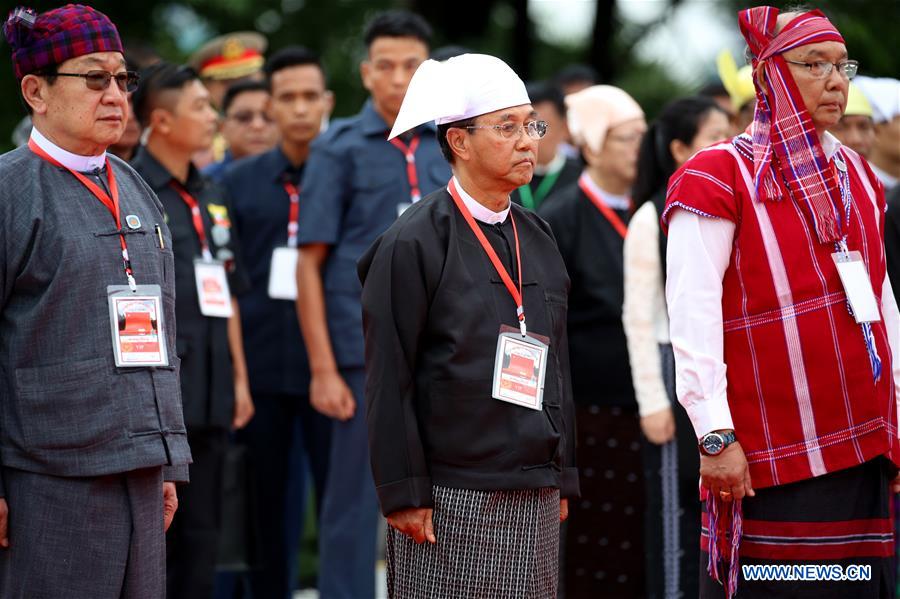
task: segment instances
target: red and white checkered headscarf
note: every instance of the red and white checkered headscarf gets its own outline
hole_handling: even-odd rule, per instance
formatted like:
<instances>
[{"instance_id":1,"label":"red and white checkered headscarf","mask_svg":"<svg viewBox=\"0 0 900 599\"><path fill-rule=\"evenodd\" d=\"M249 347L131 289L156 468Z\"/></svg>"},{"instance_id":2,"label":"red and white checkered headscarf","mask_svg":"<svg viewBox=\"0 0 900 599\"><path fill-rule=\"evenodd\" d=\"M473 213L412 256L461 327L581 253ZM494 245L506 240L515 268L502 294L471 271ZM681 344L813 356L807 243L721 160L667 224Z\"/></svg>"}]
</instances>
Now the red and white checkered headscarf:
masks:
<instances>
[{"instance_id":1,"label":"red and white checkered headscarf","mask_svg":"<svg viewBox=\"0 0 900 599\"><path fill-rule=\"evenodd\" d=\"M792 199L805 206L811 216L820 244L840 240L841 201L837 177L827 160L810 115L782 53L803 45L831 41L844 43L842 36L821 11L815 10L800 14L789 22L778 34L774 34L779 9L767 6L739 11L740 29L754 57L752 65L755 73L758 63L764 62L762 73L766 90L761 87L758 77L754 77L757 99L756 110L751 128L753 142L754 180L758 197L765 200L776 200L780 194L775 180L776 170L783 178Z\"/></svg>"}]
</instances>

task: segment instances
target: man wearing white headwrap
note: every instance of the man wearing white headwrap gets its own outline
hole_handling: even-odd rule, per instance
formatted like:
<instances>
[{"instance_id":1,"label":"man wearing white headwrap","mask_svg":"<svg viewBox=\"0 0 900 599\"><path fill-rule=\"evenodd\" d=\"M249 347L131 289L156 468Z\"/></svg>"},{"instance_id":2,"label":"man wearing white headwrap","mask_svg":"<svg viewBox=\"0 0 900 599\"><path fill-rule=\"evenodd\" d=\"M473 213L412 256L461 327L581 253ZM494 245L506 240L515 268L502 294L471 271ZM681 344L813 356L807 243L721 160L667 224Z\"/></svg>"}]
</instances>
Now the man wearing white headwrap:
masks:
<instances>
[{"instance_id":1,"label":"man wearing white headwrap","mask_svg":"<svg viewBox=\"0 0 900 599\"><path fill-rule=\"evenodd\" d=\"M566 97L569 129L587 164L579 180L548 199L537 212L550 224L573 282L569 301L568 332L577 423L577 461L584 476L580 501L574 503L566 537L564 580L566 592L571 597L605 596L613 580L615 596L632 597L644 596L643 515L643 469L640 450L640 427L622 318L624 294L623 263L624 238L632 211L630 189L636 177L638 149L646 126L643 111L627 93L616 87L599 84Z\"/></svg>"},{"instance_id":2,"label":"man wearing white headwrap","mask_svg":"<svg viewBox=\"0 0 900 599\"><path fill-rule=\"evenodd\" d=\"M900 80L889 78L856 77L853 82L865 95L872 107L875 126L875 141L868 159L873 170L885 187L887 193L900 182Z\"/></svg>"},{"instance_id":3,"label":"man wearing white headwrap","mask_svg":"<svg viewBox=\"0 0 900 599\"><path fill-rule=\"evenodd\" d=\"M567 498L578 494L578 478L574 463L574 420L565 323L569 280L549 226L531 212L509 202L509 193L532 179L538 141L547 125L537 119L521 80L504 62L491 56L467 54L443 62L425 61L414 75L391 135L396 136L427 121L436 121L441 148L455 175L446 186L409 208L373 245L359 262L366 347L367 410L372 468L381 507L388 519L387 560L388 591L391 597L553 597L557 594L559 522L568 516Z\"/></svg>"}]
</instances>

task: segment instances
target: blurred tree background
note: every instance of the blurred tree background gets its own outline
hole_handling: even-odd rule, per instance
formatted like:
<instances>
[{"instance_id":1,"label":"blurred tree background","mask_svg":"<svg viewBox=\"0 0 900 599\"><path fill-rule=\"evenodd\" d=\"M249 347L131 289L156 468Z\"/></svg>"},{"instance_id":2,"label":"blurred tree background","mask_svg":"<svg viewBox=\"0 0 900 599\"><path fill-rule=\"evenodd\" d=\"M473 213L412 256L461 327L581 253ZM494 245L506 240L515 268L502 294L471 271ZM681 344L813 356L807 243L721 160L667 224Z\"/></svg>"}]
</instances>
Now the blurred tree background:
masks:
<instances>
[{"instance_id":1,"label":"blurred tree background","mask_svg":"<svg viewBox=\"0 0 900 599\"><path fill-rule=\"evenodd\" d=\"M630 92L641 103L651 118L667 100L693 91L715 79L715 51L688 74L675 74L671 64L705 37L675 18L681 9L692 9L691 14L708 17L733 28L733 49L738 54L736 10L749 4L738 0L294 0L99 0L88 3L107 14L118 26L126 47L151 47L167 60L181 61L206 40L215 35L236 30L258 30L268 37L270 50L290 44L305 44L321 53L337 100L335 117L355 113L366 96L358 77L358 64L363 55L361 33L364 22L378 10L395 7L411 9L424 15L435 28L435 47L451 43L506 59L526 80L549 77L572 61L591 64L605 82L615 84ZM823 0L815 5L825 10L846 37L851 56L859 60L866 75L900 76L900 51L897 30L900 19L900 0ZM0 150L11 148L10 132L24 114L8 57L10 48L4 42L0 64ZM551 40L541 34L541 20L567 4L587 5L594 21L586 36L556 36ZM673 41L667 56L648 57L641 48L665 28ZM39 12L60 5L63 1L39 1L29 4ZM652 16L641 21L628 17L637 9ZM19 2L4 0L3 15ZM778 7L797 4L773 1Z\"/></svg>"}]
</instances>

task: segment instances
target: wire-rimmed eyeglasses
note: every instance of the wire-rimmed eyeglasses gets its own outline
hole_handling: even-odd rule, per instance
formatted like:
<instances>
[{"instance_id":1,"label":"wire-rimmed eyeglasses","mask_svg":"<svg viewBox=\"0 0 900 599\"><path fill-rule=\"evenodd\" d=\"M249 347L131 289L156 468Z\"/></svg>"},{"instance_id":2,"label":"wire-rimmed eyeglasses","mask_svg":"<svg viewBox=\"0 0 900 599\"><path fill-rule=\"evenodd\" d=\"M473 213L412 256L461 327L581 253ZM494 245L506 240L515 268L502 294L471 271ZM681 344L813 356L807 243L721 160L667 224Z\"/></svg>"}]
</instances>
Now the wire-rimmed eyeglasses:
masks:
<instances>
[{"instance_id":1,"label":"wire-rimmed eyeglasses","mask_svg":"<svg viewBox=\"0 0 900 599\"><path fill-rule=\"evenodd\" d=\"M509 122L495 125L471 125L464 127L467 129L492 129L498 132L502 137L507 139L520 137L523 128L529 138L537 140L542 138L547 133L549 126L546 121L538 120L534 120L522 124Z\"/></svg>"}]
</instances>

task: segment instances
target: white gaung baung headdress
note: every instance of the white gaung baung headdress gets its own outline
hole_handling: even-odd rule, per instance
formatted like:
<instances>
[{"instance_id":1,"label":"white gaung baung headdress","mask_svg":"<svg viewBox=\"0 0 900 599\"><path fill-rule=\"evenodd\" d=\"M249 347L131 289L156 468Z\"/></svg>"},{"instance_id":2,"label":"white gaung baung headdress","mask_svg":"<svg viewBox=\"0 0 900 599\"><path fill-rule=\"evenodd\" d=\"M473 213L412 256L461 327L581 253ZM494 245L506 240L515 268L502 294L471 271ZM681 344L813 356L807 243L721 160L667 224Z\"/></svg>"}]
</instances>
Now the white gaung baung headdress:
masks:
<instances>
[{"instance_id":1,"label":"white gaung baung headdress","mask_svg":"<svg viewBox=\"0 0 900 599\"><path fill-rule=\"evenodd\" d=\"M506 108L529 104L530 100L523 82L519 77L505 62L493 56L481 54L463 54L442 62L427 60L419 66L409 85L398 115L390 134L389 140L426 122L433 121L438 125L462 120L489 113Z\"/></svg>"}]
</instances>

